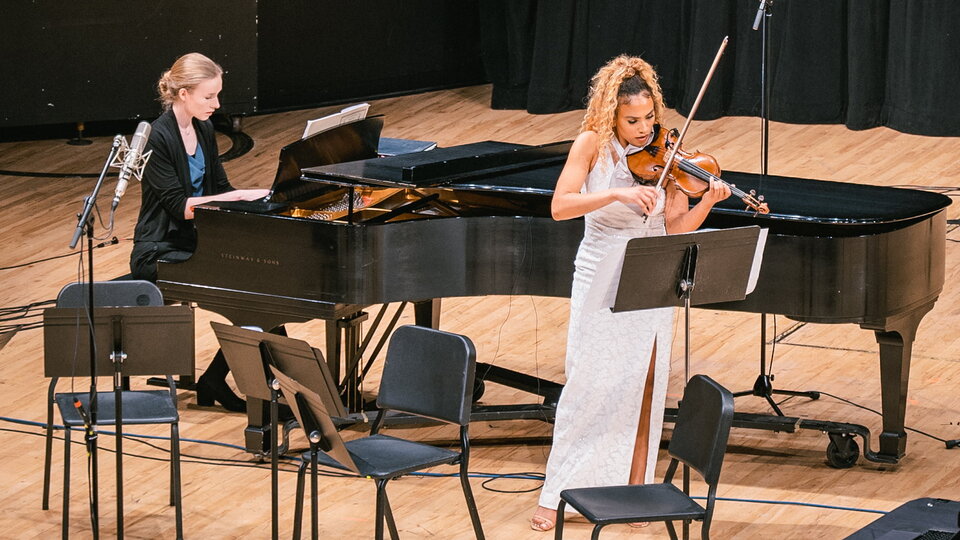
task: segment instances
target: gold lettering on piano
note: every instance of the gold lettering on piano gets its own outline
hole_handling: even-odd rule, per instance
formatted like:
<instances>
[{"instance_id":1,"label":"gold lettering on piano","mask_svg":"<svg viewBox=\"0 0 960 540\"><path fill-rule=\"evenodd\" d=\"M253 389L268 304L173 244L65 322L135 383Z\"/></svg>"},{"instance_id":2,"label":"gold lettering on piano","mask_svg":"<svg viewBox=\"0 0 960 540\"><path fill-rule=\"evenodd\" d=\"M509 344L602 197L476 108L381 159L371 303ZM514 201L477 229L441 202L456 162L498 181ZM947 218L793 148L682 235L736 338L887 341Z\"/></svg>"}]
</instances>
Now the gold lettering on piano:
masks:
<instances>
[{"instance_id":1,"label":"gold lettering on piano","mask_svg":"<svg viewBox=\"0 0 960 540\"><path fill-rule=\"evenodd\" d=\"M224 252L220 252L219 257L226 260L250 263L273 266L281 266L281 262L277 259L231 253Z\"/></svg>"}]
</instances>

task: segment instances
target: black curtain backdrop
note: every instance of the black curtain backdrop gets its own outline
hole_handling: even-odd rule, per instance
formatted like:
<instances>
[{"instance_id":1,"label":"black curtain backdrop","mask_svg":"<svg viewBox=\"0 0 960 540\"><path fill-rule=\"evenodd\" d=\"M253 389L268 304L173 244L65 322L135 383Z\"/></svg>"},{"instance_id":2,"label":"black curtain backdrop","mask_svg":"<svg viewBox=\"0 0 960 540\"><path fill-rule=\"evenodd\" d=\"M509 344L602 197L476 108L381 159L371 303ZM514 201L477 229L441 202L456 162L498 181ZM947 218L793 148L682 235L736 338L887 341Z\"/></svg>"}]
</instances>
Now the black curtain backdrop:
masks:
<instances>
[{"instance_id":1,"label":"black curtain backdrop","mask_svg":"<svg viewBox=\"0 0 960 540\"><path fill-rule=\"evenodd\" d=\"M695 118L712 119L724 116L760 116L761 31L752 31L759 0L527 0L486 0L480 3L483 55L488 78L493 84L492 108L525 109L532 113L551 113L583 108L590 76L605 62L620 53L639 55L657 68L668 105L687 115L724 35L731 40ZM767 67L771 120L793 123L841 123L854 130L885 126L907 133L940 136L960 136L960 4L957 0L774 0L769 19L770 56Z\"/></svg>"}]
</instances>

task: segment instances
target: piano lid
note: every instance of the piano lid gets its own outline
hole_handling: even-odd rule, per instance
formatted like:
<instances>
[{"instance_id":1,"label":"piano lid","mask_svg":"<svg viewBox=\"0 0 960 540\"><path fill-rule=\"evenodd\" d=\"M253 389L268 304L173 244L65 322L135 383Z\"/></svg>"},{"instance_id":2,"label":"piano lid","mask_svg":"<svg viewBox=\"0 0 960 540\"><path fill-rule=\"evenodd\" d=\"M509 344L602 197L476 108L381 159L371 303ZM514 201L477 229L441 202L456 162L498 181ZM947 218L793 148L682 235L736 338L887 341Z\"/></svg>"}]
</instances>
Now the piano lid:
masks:
<instances>
[{"instance_id":1,"label":"piano lid","mask_svg":"<svg viewBox=\"0 0 960 540\"><path fill-rule=\"evenodd\" d=\"M341 125L289 144L281 148L278 168L268 201L275 203L297 200L305 196L315 187L301 181L301 170L309 167L376 157L379 139L384 120L382 116L376 116Z\"/></svg>"},{"instance_id":2,"label":"piano lid","mask_svg":"<svg viewBox=\"0 0 960 540\"><path fill-rule=\"evenodd\" d=\"M379 158L307 168L302 171L304 183L315 182L349 187L358 185L400 188L426 188L433 187L513 193L527 193L551 196L570 147L570 141L537 146L533 146L488 141L384 158ZM861 234L857 227L897 227L940 211L952 202L942 194L918 190L768 175L761 185L761 175L727 170L722 177L745 191L756 190L771 207L768 215L756 215L737 198L731 197L715 206L711 214L736 219L750 219L753 223L789 234L814 234L810 226L824 227L822 234Z\"/></svg>"},{"instance_id":3,"label":"piano lid","mask_svg":"<svg viewBox=\"0 0 960 540\"><path fill-rule=\"evenodd\" d=\"M481 186L503 191L539 191L548 195L552 193L558 173L565 160L571 143L563 142L537 146L530 146L491 141L482 142L389 157L307 168L302 171L304 180L348 186L361 185L374 185L399 188L420 188L444 186Z\"/></svg>"},{"instance_id":4,"label":"piano lid","mask_svg":"<svg viewBox=\"0 0 960 540\"><path fill-rule=\"evenodd\" d=\"M847 226L891 224L919 219L939 211L951 204L951 199L941 194L921 190L869 185L852 182L839 182L768 175L760 186L761 176L757 174L728 171L722 173L723 179L748 192L755 189L770 206L771 214L755 216L757 225L766 226L765 222L782 222L813 223L836 226ZM754 216L755 212L744 208L743 203L735 197L731 197L715 206L711 213Z\"/></svg>"}]
</instances>

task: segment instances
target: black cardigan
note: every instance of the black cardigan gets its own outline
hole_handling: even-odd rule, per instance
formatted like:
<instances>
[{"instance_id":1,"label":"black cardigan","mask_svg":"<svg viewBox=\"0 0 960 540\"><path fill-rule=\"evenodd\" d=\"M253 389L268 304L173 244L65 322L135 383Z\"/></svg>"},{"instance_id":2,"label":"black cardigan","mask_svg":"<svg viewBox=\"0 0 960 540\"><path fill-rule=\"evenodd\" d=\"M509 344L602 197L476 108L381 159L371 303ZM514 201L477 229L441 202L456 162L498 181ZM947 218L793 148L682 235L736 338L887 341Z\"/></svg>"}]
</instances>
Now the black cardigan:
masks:
<instances>
[{"instance_id":1,"label":"black cardigan","mask_svg":"<svg viewBox=\"0 0 960 540\"><path fill-rule=\"evenodd\" d=\"M142 180L141 206L134 237L135 242L147 241L168 242L180 249L193 252L196 245L196 235L193 222L184 218L187 198L192 195L193 187L191 183L187 156L173 110L167 110L151 124L152 130L145 150L153 152L144 169ZM198 143L204 152L205 170L203 181L203 195L207 196L234 190L228 181L220 159L212 121L200 121L194 118L192 122L198 136Z\"/></svg>"}]
</instances>

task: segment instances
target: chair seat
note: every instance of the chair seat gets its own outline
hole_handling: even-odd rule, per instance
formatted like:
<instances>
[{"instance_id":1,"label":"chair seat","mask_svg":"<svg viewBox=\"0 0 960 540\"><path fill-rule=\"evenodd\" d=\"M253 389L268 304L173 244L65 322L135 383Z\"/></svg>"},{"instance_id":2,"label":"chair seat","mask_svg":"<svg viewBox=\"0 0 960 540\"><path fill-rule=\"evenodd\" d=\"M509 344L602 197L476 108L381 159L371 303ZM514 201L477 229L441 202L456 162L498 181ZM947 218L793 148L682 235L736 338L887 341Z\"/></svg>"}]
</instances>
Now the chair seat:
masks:
<instances>
[{"instance_id":1,"label":"chair seat","mask_svg":"<svg viewBox=\"0 0 960 540\"><path fill-rule=\"evenodd\" d=\"M433 466L455 462L460 456L459 452L420 443L379 434L345 442L346 447L359 469L358 473L363 476L368 476L374 479L391 478ZM323 452L317 455L319 464L344 470L351 470ZM310 452L305 452L302 457L308 463L310 459Z\"/></svg>"},{"instance_id":2,"label":"chair seat","mask_svg":"<svg viewBox=\"0 0 960 540\"><path fill-rule=\"evenodd\" d=\"M153 390L149 391L122 391L122 424L133 424L173 423L178 421L178 412L168 390ZM78 397L89 415L90 406L88 393L57 393L55 399L65 426L83 426L82 418L74 405L74 398ZM115 395L113 391L97 393L97 425L116 424Z\"/></svg>"},{"instance_id":3,"label":"chair seat","mask_svg":"<svg viewBox=\"0 0 960 540\"><path fill-rule=\"evenodd\" d=\"M705 512L704 508L671 483L657 484L613 486L571 489L561 491L561 498L595 524L626 523L640 521L667 521L703 518Z\"/></svg>"}]
</instances>

